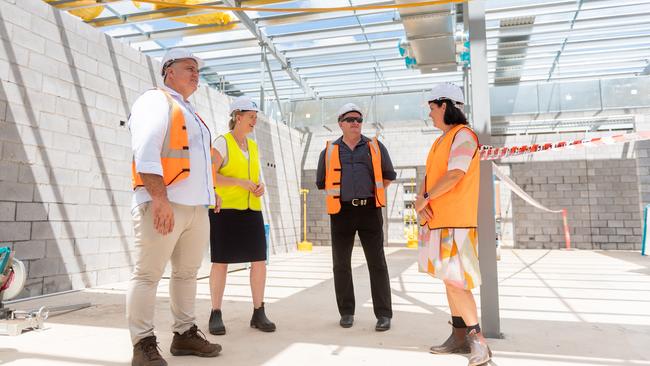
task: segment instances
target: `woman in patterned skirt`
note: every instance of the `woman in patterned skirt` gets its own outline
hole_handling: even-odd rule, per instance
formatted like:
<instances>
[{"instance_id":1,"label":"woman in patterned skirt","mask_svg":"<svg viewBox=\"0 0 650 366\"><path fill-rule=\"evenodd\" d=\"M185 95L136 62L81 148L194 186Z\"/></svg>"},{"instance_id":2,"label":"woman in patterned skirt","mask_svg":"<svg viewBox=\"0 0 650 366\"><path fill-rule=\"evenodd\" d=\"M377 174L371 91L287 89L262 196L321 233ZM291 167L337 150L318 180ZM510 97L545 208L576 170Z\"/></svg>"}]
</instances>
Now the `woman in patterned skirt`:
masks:
<instances>
[{"instance_id":1,"label":"woman in patterned skirt","mask_svg":"<svg viewBox=\"0 0 650 366\"><path fill-rule=\"evenodd\" d=\"M430 115L436 127L444 132L434 143L427 158L425 180L415 203L421 226L419 236L418 261L420 270L444 281L452 319L452 334L441 345L430 347L433 354L470 353L469 366L481 365L490 361L491 353L481 332L478 322L477 307L471 290L481 284L478 255L477 226L479 184L479 160L477 135L467 126L468 122L462 110L464 99L462 90L456 85L446 83L434 86L429 98Z\"/></svg>"}]
</instances>

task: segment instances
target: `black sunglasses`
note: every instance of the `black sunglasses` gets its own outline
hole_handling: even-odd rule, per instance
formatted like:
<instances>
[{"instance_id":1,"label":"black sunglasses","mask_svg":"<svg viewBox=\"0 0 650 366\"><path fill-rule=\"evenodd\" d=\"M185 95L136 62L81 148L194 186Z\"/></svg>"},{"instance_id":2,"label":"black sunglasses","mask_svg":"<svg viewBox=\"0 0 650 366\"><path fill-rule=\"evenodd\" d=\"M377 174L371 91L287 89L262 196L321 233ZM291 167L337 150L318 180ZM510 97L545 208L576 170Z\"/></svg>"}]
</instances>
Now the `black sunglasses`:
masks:
<instances>
[{"instance_id":1,"label":"black sunglasses","mask_svg":"<svg viewBox=\"0 0 650 366\"><path fill-rule=\"evenodd\" d=\"M341 120L343 122L352 123L354 122L363 123L363 118L361 117L347 117Z\"/></svg>"}]
</instances>

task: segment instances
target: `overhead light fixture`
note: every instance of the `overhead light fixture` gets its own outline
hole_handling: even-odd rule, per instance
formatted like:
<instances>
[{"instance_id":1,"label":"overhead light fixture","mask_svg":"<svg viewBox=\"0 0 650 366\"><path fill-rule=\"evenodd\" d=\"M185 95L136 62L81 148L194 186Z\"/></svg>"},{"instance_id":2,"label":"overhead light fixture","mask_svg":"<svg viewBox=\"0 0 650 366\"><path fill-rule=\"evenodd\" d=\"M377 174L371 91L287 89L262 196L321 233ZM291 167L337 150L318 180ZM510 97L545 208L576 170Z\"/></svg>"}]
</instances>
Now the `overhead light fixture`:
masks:
<instances>
[{"instance_id":1,"label":"overhead light fixture","mask_svg":"<svg viewBox=\"0 0 650 366\"><path fill-rule=\"evenodd\" d=\"M632 89L630 92L630 94L635 95L637 95L638 91L637 89Z\"/></svg>"},{"instance_id":2,"label":"overhead light fixture","mask_svg":"<svg viewBox=\"0 0 650 366\"><path fill-rule=\"evenodd\" d=\"M305 113L305 118L309 118L307 119L311 118L311 116L308 112L306 115Z\"/></svg>"},{"instance_id":3,"label":"overhead light fixture","mask_svg":"<svg viewBox=\"0 0 650 366\"><path fill-rule=\"evenodd\" d=\"M277 116L281 116L281 112L279 111L277 111L276 114Z\"/></svg>"},{"instance_id":4,"label":"overhead light fixture","mask_svg":"<svg viewBox=\"0 0 650 366\"><path fill-rule=\"evenodd\" d=\"M565 98L567 101L571 101L572 100L572 96L569 94L568 93L565 97Z\"/></svg>"},{"instance_id":5,"label":"overhead light fixture","mask_svg":"<svg viewBox=\"0 0 650 366\"><path fill-rule=\"evenodd\" d=\"M433 66L432 71L437 71L440 69L438 67L434 67Z\"/></svg>"},{"instance_id":6,"label":"overhead light fixture","mask_svg":"<svg viewBox=\"0 0 650 366\"><path fill-rule=\"evenodd\" d=\"M400 106L398 105L394 105L394 110L399 110Z\"/></svg>"}]
</instances>

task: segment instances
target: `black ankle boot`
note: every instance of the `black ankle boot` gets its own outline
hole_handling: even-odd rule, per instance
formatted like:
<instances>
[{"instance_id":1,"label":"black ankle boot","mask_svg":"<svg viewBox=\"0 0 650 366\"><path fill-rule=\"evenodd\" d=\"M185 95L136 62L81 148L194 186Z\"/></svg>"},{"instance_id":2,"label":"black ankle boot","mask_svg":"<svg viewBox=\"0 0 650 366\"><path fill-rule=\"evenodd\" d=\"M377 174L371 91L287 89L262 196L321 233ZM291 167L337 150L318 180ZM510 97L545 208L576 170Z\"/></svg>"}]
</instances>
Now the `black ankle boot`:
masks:
<instances>
[{"instance_id":1,"label":"black ankle boot","mask_svg":"<svg viewBox=\"0 0 650 366\"><path fill-rule=\"evenodd\" d=\"M276 329L276 325L267 318L265 314L264 307L264 302L260 307L254 310L250 324L251 328L256 328L264 332L274 332Z\"/></svg>"},{"instance_id":2,"label":"black ankle boot","mask_svg":"<svg viewBox=\"0 0 650 366\"><path fill-rule=\"evenodd\" d=\"M226 332L224 324L222 319L222 315L221 310L216 310L212 309L209 321L209 333L215 335L224 335Z\"/></svg>"}]
</instances>

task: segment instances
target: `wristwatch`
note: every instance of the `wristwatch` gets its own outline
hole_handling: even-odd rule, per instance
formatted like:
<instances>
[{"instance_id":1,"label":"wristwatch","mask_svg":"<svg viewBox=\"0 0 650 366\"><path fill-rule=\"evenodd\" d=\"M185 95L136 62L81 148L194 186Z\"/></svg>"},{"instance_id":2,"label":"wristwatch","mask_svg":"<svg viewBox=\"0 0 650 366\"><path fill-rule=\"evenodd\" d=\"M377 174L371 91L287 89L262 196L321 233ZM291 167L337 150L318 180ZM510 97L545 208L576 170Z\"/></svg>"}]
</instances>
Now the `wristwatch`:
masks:
<instances>
[{"instance_id":1,"label":"wristwatch","mask_svg":"<svg viewBox=\"0 0 650 366\"><path fill-rule=\"evenodd\" d=\"M427 201L428 201L430 196L429 196L428 192L425 191L423 194L423 198Z\"/></svg>"}]
</instances>

